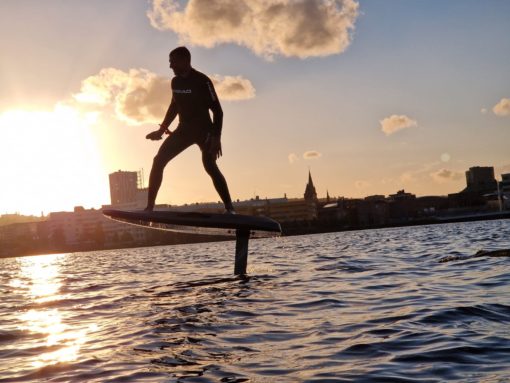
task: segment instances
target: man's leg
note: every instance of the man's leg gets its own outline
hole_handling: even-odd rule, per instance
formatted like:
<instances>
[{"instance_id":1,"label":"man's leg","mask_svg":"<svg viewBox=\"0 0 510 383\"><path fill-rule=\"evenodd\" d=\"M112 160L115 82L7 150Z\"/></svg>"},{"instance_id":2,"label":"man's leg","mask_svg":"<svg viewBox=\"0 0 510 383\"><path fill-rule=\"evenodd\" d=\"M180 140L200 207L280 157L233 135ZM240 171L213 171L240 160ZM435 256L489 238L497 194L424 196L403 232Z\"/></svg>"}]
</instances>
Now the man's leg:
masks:
<instances>
[{"instance_id":1,"label":"man's leg","mask_svg":"<svg viewBox=\"0 0 510 383\"><path fill-rule=\"evenodd\" d=\"M234 210L230 195L226 181L216 163L216 160L214 156L206 150L202 150L202 161L205 169L212 179L216 190L220 196L225 206L225 209L230 212L233 212Z\"/></svg>"},{"instance_id":2,"label":"man's leg","mask_svg":"<svg viewBox=\"0 0 510 383\"><path fill-rule=\"evenodd\" d=\"M178 129L177 129L164 141L154 159L149 178L148 200L146 210L153 210L158 192L162 182L164 168L168 162L192 144L193 142L189 139Z\"/></svg>"}]
</instances>

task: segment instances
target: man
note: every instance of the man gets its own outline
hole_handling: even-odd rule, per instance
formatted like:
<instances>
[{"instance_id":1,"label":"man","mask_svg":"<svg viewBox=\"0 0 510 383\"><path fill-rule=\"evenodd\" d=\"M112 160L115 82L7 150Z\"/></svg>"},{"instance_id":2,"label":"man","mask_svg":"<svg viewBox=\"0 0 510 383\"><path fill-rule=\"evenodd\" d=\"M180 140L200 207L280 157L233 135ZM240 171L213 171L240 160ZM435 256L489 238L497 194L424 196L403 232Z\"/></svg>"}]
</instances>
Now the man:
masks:
<instances>
[{"instance_id":1,"label":"man","mask_svg":"<svg viewBox=\"0 0 510 383\"><path fill-rule=\"evenodd\" d=\"M162 181L164 168L169 161L191 145L196 144L200 147L202 154L202 161L205 169L212 179L215 187L223 202L227 213L234 213L233 206L226 181L215 161L222 155L221 142L221 136L223 112L211 81L207 76L191 67L191 55L187 47L179 47L170 52L169 59L171 68L176 76L171 81L172 91L172 99L159 130L149 133L146 138L152 140L160 140L165 132L169 135L163 143L154 159L149 180L148 203L145 210L149 211L153 210L157 194ZM179 116L179 123L175 131L171 132L168 128L177 115ZM213 114L212 121L209 112L209 108Z\"/></svg>"}]
</instances>

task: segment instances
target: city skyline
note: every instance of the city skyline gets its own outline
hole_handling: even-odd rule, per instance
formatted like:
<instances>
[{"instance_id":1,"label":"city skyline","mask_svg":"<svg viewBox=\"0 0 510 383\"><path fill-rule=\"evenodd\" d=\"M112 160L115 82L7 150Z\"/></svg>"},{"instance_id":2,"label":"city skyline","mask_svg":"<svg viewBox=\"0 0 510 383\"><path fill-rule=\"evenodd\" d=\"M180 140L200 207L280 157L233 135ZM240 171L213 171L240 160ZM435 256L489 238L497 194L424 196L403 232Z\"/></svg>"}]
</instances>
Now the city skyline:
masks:
<instances>
[{"instance_id":1,"label":"city skyline","mask_svg":"<svg viewBox=\"0 0 510 383\"><path fill-rule=\"evenodd\" d=\"M243 206L247 203L263 201L280 203L284 201L311 200L331 202L345 200L370 200L391 199L398 194L411 195L415 197L452 198L474 190L479 193L485 187L487 196L497 192L508 193L508 184L510 177L510 173L500 174L499 180L494 171L494 167L490 166L486 167L474 166L466 170L464 174L464 187L445 195L431 195L421 196L415 194L411 191L403 189L386 194L375 193L358 197L339 196L333 195L327 190L323 196L317 193L310 169L309 168L307 181L303 183L303 193L299 196L287 196L287 192L282 196L268 196L254 195L243 200L239 199L233 201L235 206ZM99 206L90 206L86 209L98 210L102 208L119 206L125 209L141 209L145 204L148 189L144 186L143 177L143 171L119 170L109 174L109 184L108 188L110 196L110 203L103 203ZM199 209L206 207L210 209L213 205L218 209L222 209L223 203L219 199L207 201L188 201L181 204L173 204L163 201L159 203L160 207L189 208L195 206ZM84 208L83 204L77 204L72 209L59 211L51 211L45 214L69 212ZM24 215L19 212L5 214L0 213L0 217L7 217L11 215ZM479 182L484 186L480 189ZM36 213L29 216L37 217ZM497 184L504 185L498 188ZM489 184L483 184L488 180ZM43 217L43 211L40 216Z\"/></svg>"},{"instance_id":2,"label":"city skyline","mask_svg":"<svg viewBox=\"0 0 510 383\"><path fill-rule=\"evenodd\" d=\"M4 48L0 76L3 86L0 92L0 158L5 166L0 198L0 213L38 214L71 209L75 206L98 207L109 200L107 175L119 169L146 169L147 174L160 143L143 139L161 121L171 95L167 57L169 50L184 42L191 49L193 66L212 77L226 114L223 132L224 157L218 162L228 181L234 199L249 199L255 195L301 197L306 174L311 166L319 196L332 195L353 198L376 194L388 195L403 188L419 195L444 195L460 191L465 183L464 171L473 166L494 166L497 179L510 170L507 142L510 135L510 79L505 63L510 61L510 42L502 37L510 34L507 20L510 3L465 1L398 1L382 4L376 1L309 1L308 9L298 0L273 18L260 19L256 17L263 9L263 2L252 2L242 9L220 9L216 19L198 19L200 2L149 1L66 3L49 0L43 3L6 1L0 4L0 31ZM219 200L212 183L201 166L198 149L192 147L169 164L157 203L179 204ZM227 24L234 13L245 20L245 27ZM278 24L279 28L271 36L266 31ZM320 40L313 31L325 32Z\"/></svg>"}]
</instances>

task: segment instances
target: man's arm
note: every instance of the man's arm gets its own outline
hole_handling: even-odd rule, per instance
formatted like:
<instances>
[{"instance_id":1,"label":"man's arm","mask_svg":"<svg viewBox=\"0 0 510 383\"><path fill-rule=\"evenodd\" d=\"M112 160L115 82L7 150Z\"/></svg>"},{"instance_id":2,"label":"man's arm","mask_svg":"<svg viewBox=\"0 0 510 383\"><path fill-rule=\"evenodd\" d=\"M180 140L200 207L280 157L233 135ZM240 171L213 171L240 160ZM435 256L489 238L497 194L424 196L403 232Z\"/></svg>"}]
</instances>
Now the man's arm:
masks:
<instances>
[{"instance_id":1,"label":"man's arm","mask_svg":"<svg viewBox=\"0 0 510 383\"><path fill-rule=\"evenodd\" d=\"M213 114L213 135L217 136L221 136L223 117L223 113L222 108L216 93L213 85L210 79L207 79L207 92L209 100L208 104Z\"/></svg>"},{"instance_id":2,"label":"man's arm","mask_svg":"<svg viewBox=\"0 0 510 383\"><path fill-rule=\"evenodd\" d=\"M165 132L169 127L178 114L178 109L174 97L172 97L172 99L167 111L165 117L163 121L160 125L160 131Z\"/></svg>"},{"instance_id":3,"label":"man's arm","mask_svg":"<svg viewBox=\"0 0 510 383\"><path fill-rule=\"evenodd\" d=\"M178 110L177 105L173 97L167 111L165 117L163 121L160 125L160 129L152 132L146 135L146 138L152 140L160 140L165 132L170 133L168 129L170 125L178 114Z\"/></svg>"},{"instance_id":4,"label":"man's arm","mask_svg":"<svg viewBox=\"0 0 510 383\"><path fill-rule=\"evenodd\" d=\"M207 103L213 114L213 120L212 133L208 139L208 150L216 159L222 156L221 137L222 126L223 118L223 112L218 98L211 80L207 77L206 84L206 91Z\"/></svg>"}]
</instances>

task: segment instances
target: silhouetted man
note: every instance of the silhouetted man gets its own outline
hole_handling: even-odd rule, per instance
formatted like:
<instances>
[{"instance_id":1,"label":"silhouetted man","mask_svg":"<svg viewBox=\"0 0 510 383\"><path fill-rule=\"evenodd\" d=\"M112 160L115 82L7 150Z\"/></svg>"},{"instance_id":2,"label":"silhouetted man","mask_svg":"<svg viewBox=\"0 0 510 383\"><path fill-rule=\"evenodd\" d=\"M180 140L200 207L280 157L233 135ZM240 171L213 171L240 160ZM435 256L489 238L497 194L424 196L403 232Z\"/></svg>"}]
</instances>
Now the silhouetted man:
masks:
<instances>
[{"instance_id":1,"label":"silhouetted man","mask_svg":"<svg viewBox=\"0 0 510 383\"><path fill-rule=\"evenodd\" d=\"M212 179L215 187L225 206L226 211L233 214L234 210L226 181L215 161L222 155L221 142L221 136L223 113L212 82L207 76L191 67L191 55L187 47L179 47L170 52L169 58L170 66L176 76L171 81L172 93L172 99L159 130L149 133L145 138L153 140L160 140L164 133L170 134L163 143L154 159L149 180L148 203L145 210L153 210L157 194L162 181L164 168L169 161L191 145L196 144L200 147L202 154L202 161L205 169ZM179 124L172 133L168 128L177 115L179 116ZM209 110L213 111L213 120L210 116Z\"/></svg>"}]
</instances>

